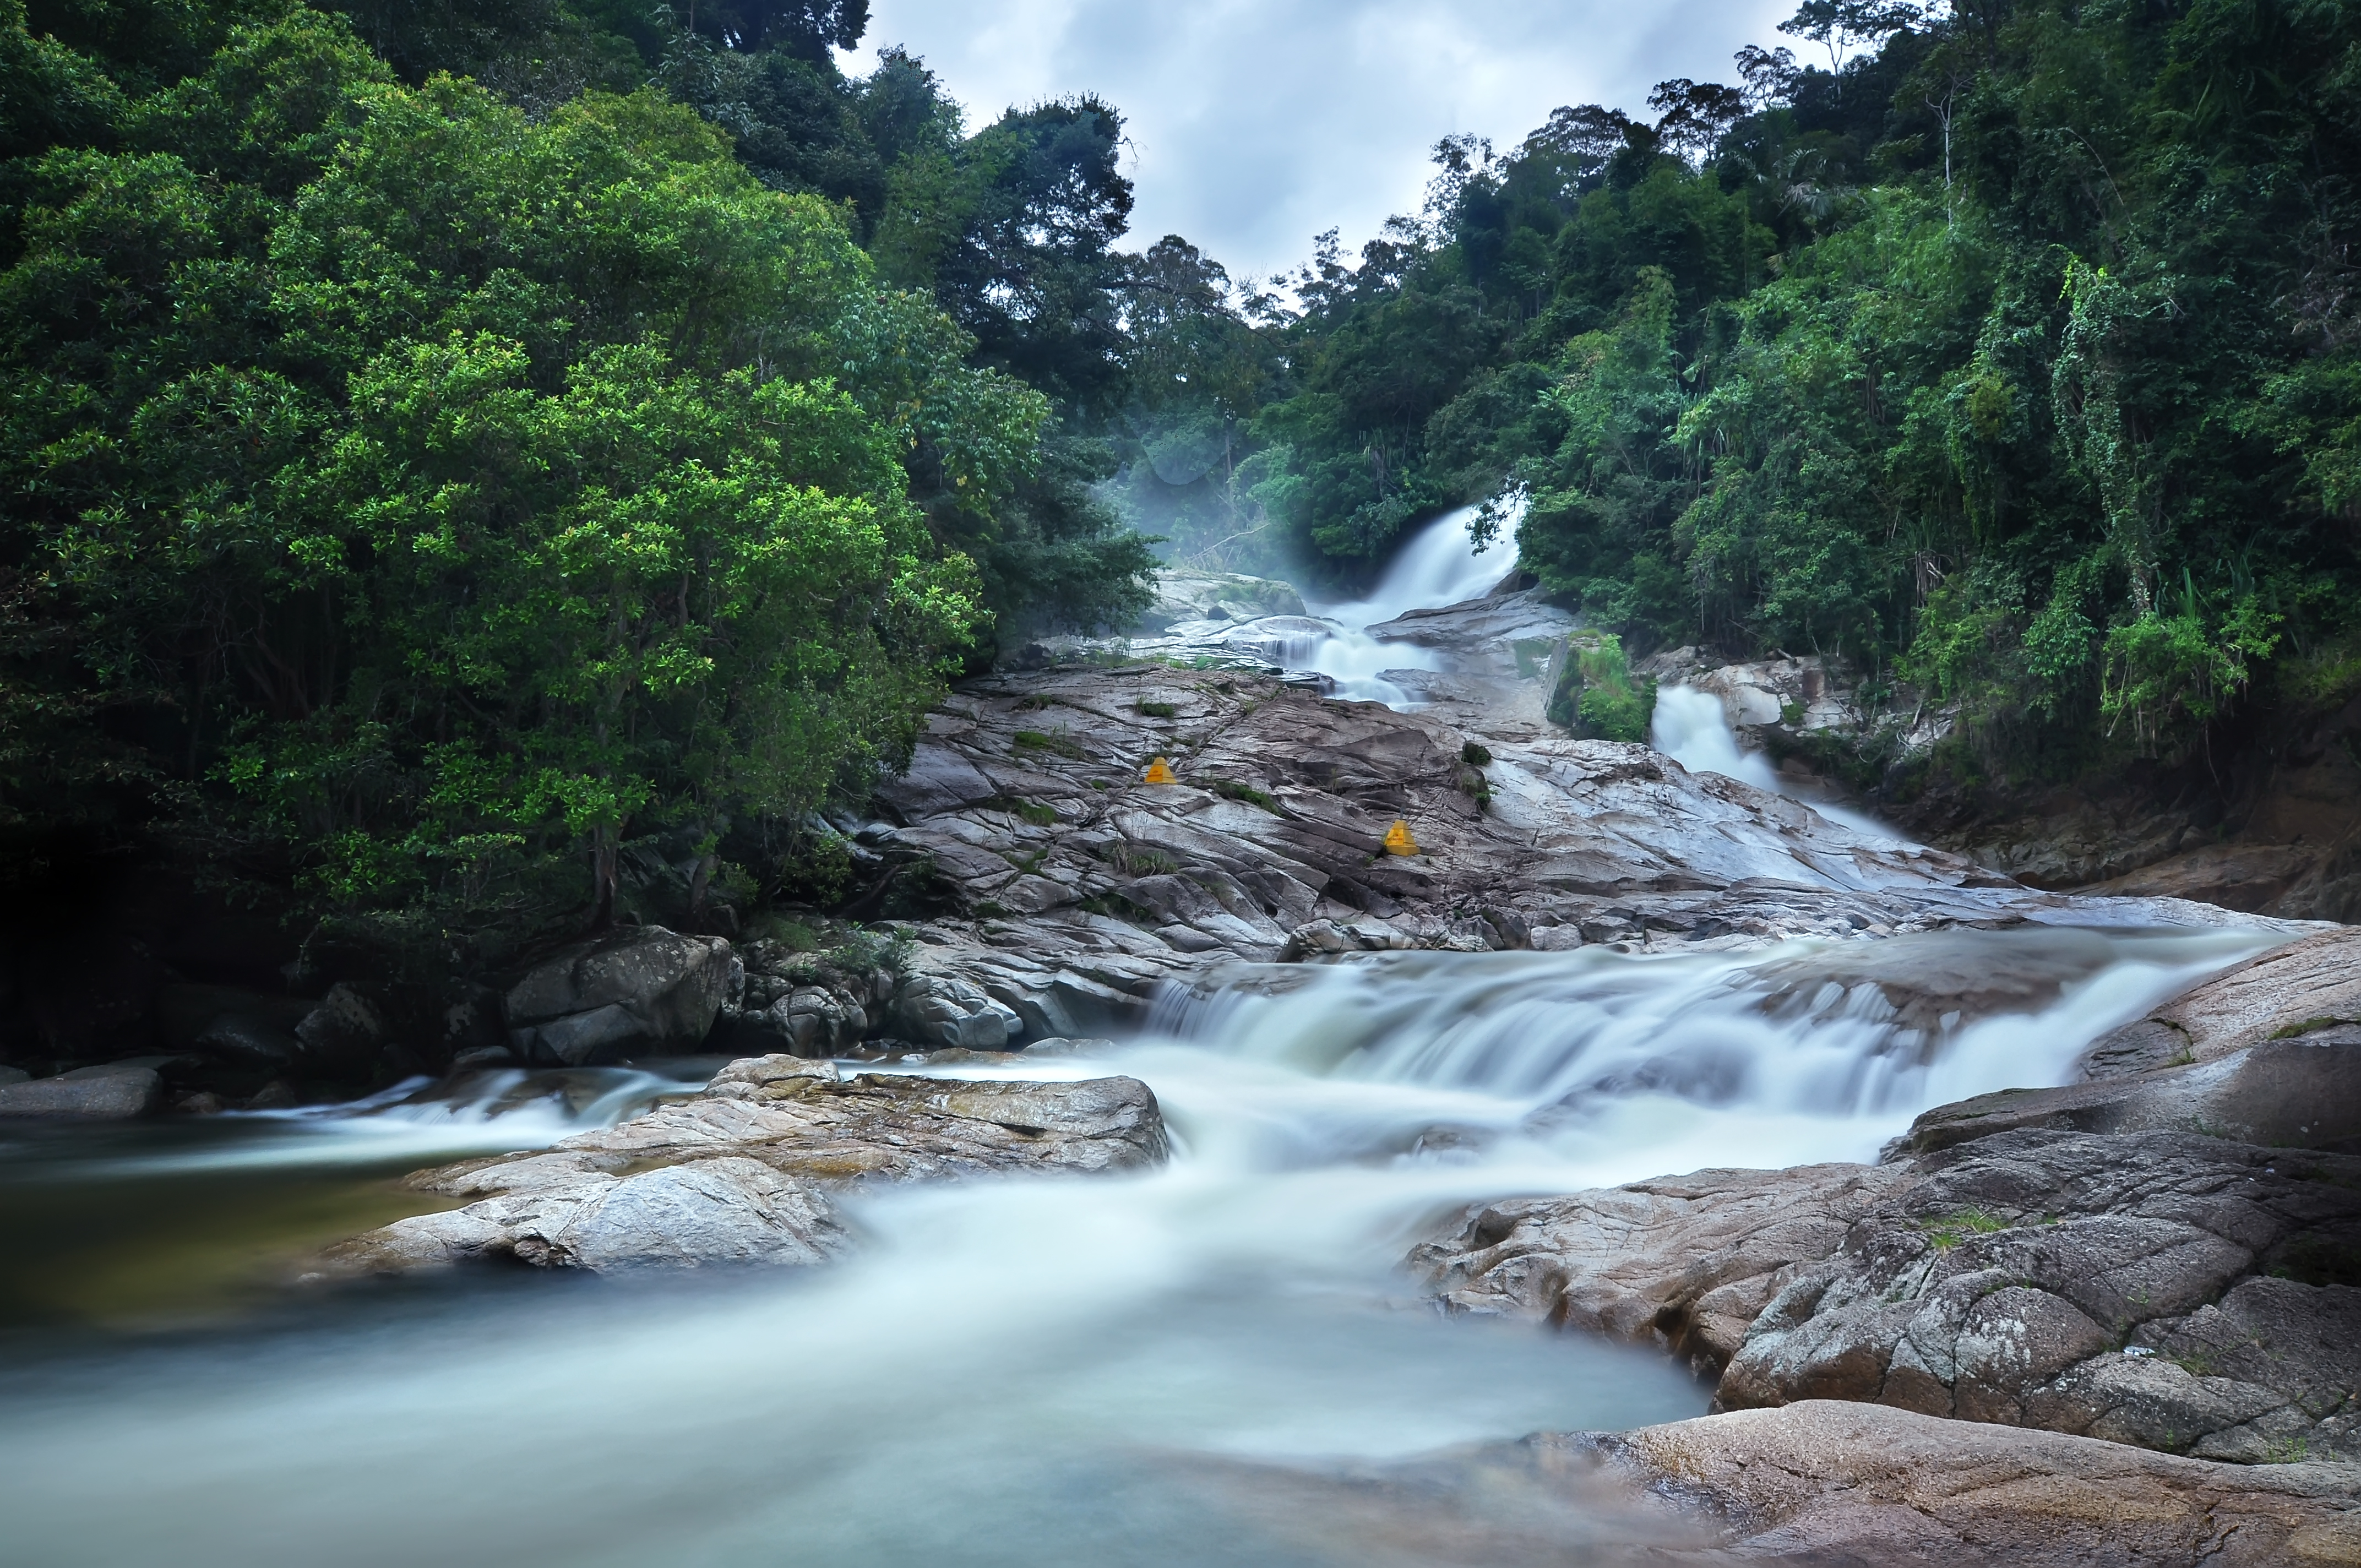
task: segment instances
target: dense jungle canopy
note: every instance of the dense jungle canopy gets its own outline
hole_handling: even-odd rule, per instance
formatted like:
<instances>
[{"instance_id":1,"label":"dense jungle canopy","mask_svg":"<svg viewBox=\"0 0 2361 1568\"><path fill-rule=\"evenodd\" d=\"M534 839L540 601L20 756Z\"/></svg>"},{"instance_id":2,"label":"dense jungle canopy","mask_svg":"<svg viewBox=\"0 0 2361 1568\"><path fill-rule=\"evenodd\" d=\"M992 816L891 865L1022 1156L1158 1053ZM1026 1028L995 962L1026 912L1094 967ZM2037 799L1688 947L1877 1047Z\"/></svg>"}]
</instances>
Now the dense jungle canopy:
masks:
<instances>
[{"instance_id":1,"label":"dense jungle canopy","mask_svg":"<svg viewBox=\"0 0 2361 1568\"><path fill-rule=\"evenodd\" d=\"M2361 6L2340 0L1811 0L1724 83L1664 82L1644 115L1569 105L1511 149L1446 138L1426 201L1348 259L1331 234L1293 278L1238 280L1179 236L1129 252L1120 111L1084 95L968 124L919 59L892 49L861 79L835 62L867 29L864 0L0 0L0 834L15 877L126 846L159 847L322 907L458 924L611 908L620 850L657 833L693 846L710 876L791 883L818 807L859 804L954 674L1041 630L1120 627L1157 558L1348 584L1372 573L1408 529L1457 504L1509 496L1524 569L1624 644L1841 654L1892 700L1959 705L1960 742L1937 766L2053 774L2192 751L2241 703L2339 704L2361 687Z\"/></svg>"}]
</instances>

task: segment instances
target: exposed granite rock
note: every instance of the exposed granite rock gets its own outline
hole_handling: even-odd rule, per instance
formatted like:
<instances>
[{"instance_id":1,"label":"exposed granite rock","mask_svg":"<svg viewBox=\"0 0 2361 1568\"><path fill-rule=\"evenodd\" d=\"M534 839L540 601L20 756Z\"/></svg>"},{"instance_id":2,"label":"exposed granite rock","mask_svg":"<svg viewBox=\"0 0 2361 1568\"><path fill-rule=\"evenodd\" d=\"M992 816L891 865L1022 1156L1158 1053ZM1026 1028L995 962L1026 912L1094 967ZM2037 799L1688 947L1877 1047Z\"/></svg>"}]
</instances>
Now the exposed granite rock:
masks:
<instances>
[{"instance_id":1,"label":"exposed granite rock","mask_svg":"<svg viewBox=\"0 0 2361 1568\"><path fill-rule=\"evenodd\" d=\"M1706 1172L1574 1196L1480 1205L1411 1257L1446 1302L1462 1310L1514 1312L1663 1344L1718 1380L1717 1404L1736 1409L1828 1397L1877 1402L1933 1414L2093 1435L2204 1457L2253 1461L2304 1453L2361 1457L2361 1351L2323 1356L2320 1344L2360 1345L2361 1160L2164 1132L2110 1137L2026 1129L1885 1167L1830 1166L1780 1172ZM2232 1365L2208 1348L2235 1342L2253 1348Z\"/></svg>"},{"instance_id":2,"label":"exposed granite rock","mask_svg":"<svg viewBox=\"0 0 2361 1568\"><path fill-rule=\"evenodd\" d=\"M1561 949L1594 942L1641 949L1752 946L1799 935L1868 937L1953 925L2039 918L2174 924L2228 917L2193 906L2077 905L2009 886L1961 858L1861 838L1790 799L1681 765L1642 746L1462 730L1433 712L1400 713L1232 674L1139 665L1129 669L1063 669L970 682L931 718L908 773L878 792L896 821L863 829L862 839L908 866L920 861L960 912L919 926L920 969L965 981L1016 1015L1022 1037L1096 1034L1143 1023L1156 988L1213 959L1305 958L1399 946ZM1408 822L1422 853L1387 855L1382 839L1395 818ZM1150 786L1140 776L1154 757L1169 758L1181 782Z\"/></svg>"},{"instance_id":3,"label":"exposed granite rock","mask_svg":"<svg viewBox=\"0 0 2361 1568\"><path fill-rule=\"evenodd\" d=\"M2341 928L2319 932L2257 957L2177 997L2095 1041L2083 1058L2083 1076L2093 1080L2169 1066L2216 1061L2269 1040L2313 1034L2337 1025L2361 1025L2361 929Z\"/></svg>"},{"instance_id":4,"label":"exposed granite rock","mask_svg":"<svg viewBox=\"0 0 2361 1568\"><path fill-rule=\"evenodd\" d=\"M1528 643L1527 658L1549 656L1546 645L1566 637L1580 625L1577 617L1548 602L1540 589L1505 592L1450 606L1412 609L1396 619L1367 627L1367 635L1378 641L1400 642L1440 651L1466 661L1509 659L1513 666L1517 643Z\"/></svg>"},{"instance_id":5,"label":"exposed granite rock","mask_svg":"<svg viewBox=\"0 0 2361 1568\"><path fill-rule=\"evenodd\" d=\"M948 1080L895 1074L840 1075L832 1062L777 1055L731 1062L700 1092L608 1129L566 1139L547 1152L467 1161L412 1175L412 1188L471 1201L458 1210L408 1218L341 1244L327 1254L329 1268L341 1273L399 1272L502 1255L542 1266L593 1268L756 1263L807 1265L838 1254L850 1243L834 1201L846 1187L1003 1172L1107 1172L1161 1163L1170 1150L1153 1093L1128 1077L1052 1083Z\"/></svg>"},{"instance_id":6,"label":"exposed granite rock","mask_svg":"<svg viewBox=\"0 0 2361 1568\"><path fill-rule=\"evenodd\" d=\"M730 986L732 957L729 943L719 938L681 935L659 927L625 927L567 949L532 970L508 992L503 1005L514 1048L525 1060L573 1066L607 1062L635 1053L662 1054L691 1051L706 1041Z\"/></svg>"},{"instance_id":7,"label":"exposed granite rock","mask_svg":"<svg viewBox=\"0 0 2361 1568\"><path fill-rule=\"evenodd\" d=\"M1535 1438L1527 1446L1580 1475L1588 1458L1678 1518L1712 1523L1719 1539L1697 1555L1720 1560L1790 1559L1870 1568L2004 1563L2014 1568L2198 1565L2218 1568L2361 1563L2361 1465L2313 1463L2238 1467L2159 1454L2084 1438L1944 1420L1874 1406L1812 1399L1774 1410L1750 1410L1614 1433Z\"/></svg>"},{"instance_id":8,"label":"exposed granite rock","mask_svg":"<svg viewBox=\"0 0 2361 1568\"><path fill-rule=\"evenodd\" d=\"M1304 616L1306 608L1292 585L1279 580L1229 573L1209 572L1168 567L1156 574L1153 600L1136 624L1135 630L1151 635L1185 622L1248 620L1269 616Z\"/></svg>"},{"instance_id":9,"label":"exposed granite rock","mask_svg":"<svg viewBox=\"0 0 2361 1568\"><path fill-rule=\"evenodd\" d=\"M1181 1458L1176 1464L1219 1505L1312 1561L1351 1563L1365 1568L1424 1568L1439 1563L1527 1568L1576 1563L1608 1568L1792 1561L1833 1568L2269 1568L2361 1562L2361 1465L2317 1462L2246 1467L2164 1455L2091 1439L1935 1419L1874 1406L1809 1400L1780 1409L1729 1413L1618 1432L1547 1433L1392 1462L1325 1466Z\"/></svg>"},{"instance_id":10,"label":"exposed granite rock","mask_svg":"<svg viewBox=\"0 0 2361 1568\"><path fill-rule=\"evenodd\" d=\"M1866 718L1843 674L1819 656L1786 657L1752 663L1728 663L1710 659L1695 647L1682 647L1641 661L1634 669L1666 685L1683 685L1709 693L1719 700L1730 725L1743 736L1760 742L1760 732L1775 729L1799 734L1819 731L1861 732ZM1905 752L1940 738L1939 730L1922 738L1914 734Z\"/></svg>"},{"instance_id":11,"label":"exposed granite rock","mask_svg":"<svg viewBox=\"0 0 2361 1568\"><path fill-rule=\"evenodd\" d=\"M2333 1023L2293 1037L2268 1040L2203 1062L2107 1077L2092 1081L2040 1091L2007 1090L1937 1108L1921 1115L1898 1144L1910 1152L1926 1152L2019 1128L2044 1128L2094 1133L2164 1130L2193 1131L2257 1145L2361 1154L2361 1025Z\"/></svg>"},{"instance_id":12,"label":"exposed granite rock","mask_svg":"<svg viewBox=\"0 0 2361 1568\"><path fill-rule=\"evenodd\" d=\"M134 1061L78 1069L46 1078L17 1077L16 1082L0 1081L0 1118L13 1117L74 1120L124 1120L146 1114L159 1105L163 1094L162 1080L154 1067Z\"/></svg>"}]
</instances>

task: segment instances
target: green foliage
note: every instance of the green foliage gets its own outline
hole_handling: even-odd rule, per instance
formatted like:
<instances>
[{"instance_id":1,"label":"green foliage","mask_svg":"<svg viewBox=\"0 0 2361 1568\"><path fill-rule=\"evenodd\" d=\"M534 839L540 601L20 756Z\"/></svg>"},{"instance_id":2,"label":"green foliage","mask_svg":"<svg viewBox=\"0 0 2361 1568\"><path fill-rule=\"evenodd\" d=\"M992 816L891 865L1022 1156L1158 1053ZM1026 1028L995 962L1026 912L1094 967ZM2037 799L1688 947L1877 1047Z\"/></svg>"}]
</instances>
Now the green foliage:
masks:
<instances>
[{"instance_id":1,"label":"green foliage","mask_svg":"<svg viewBox=\"0 0 2361 1568\"><path fill-rule=\"evenodd\" d=\"M1974 1236L1997 1233L2010 1228L2009 1222L1978 1210L1964 1210L1945 1217L1922 1222L1922 1227L1934 1246L1940 1251L1949 1251Z\"/></svg>"},{"instance_id":2,"label":"green foliage","mask_svg":"<svg viewBox=\"0 0 2361 1568\"><path fill-rule=\"evenodd\" d=\"M1065 735L1020 729L1014 734L1013 744L1019 749L1045 751L1073 761L1088 761L1088 754L1082 747Z\"/></svg>"},{"instance_id":3,"label":"green foliage","mask_svg":"<svg viewBox=\"0 0 2361 1568\"><path fill-rule=\"evenodd\" d=\"M1144 717L1165 719L1170 719L1176 717L1178 710L1176 705L1169 702L1140 700L1135 704L1137 711Z\"/></svg>"},{"instance_id":4,"label":"green foliage","mask_svg":"<svg viewBox=\"0 0 2361 1568\"><path fill-rule=\"evenodd\" d=\"M518 898L613 897L615 848L636 823L800 814L895 765L981 612L973 567L938 544L904 465L918 459L987 514L1037 468L1042 400L1002 374L965 365L966 339L920 298L881 289L832 208L762 188L698 118L652 95L580 94L539 122L450 77L406 90L334 22L303 10L229 32L209 64L120 110L114 148L59 146L25 161L0 303L6 323L7 598L5 706L27 723L7 806L22 822L58 821L78 795L280 849L313 889L346 907L511 908ZM537 872L584 856L587 885Z\"/></svg>"},{"instance_id":5,"label":"green foliage","mask_svg":"<svg viewBox=\"0 0 2361 1568\"><path fill-rule=\"evenodd\" d=\"M1273 815L1281 816L1285 814L1274 797L1267 792L1234 780L1218 778L1211 781L1210 786L1216 795L1254 806Z\"/></svg>"},{"instance_id":6,"label":"green foliage","mask_svg":"<svg viewBox=\"0 0 2361 1568\"><path fill-rule=\"evenodd\" d=\"M1179 869L1179 861L1164 851L1126 839L1118 839L1099 851L1108 864L1128 875L1140 876L1168 874Z\"/></svg>"},{"instance_id":7,"label":"green foliage","mask_svg":"<svg viewBox=\"0 0 2361 1568\"><path fill-rule=\"evenodd\" d=\"M1328 239L1292 283L1301 310L1259 329L1288 350L1222 461L1294 543L1345 578L1368 573L1408 527L1450 505L1522 490L1520 563L1564 602L1637 651L1700 642L1732 655L1836 654L1957 707L1971 751L2006 773L2186 754L2250 692L2319 688L2361 621L2361 319L2351 302L2361 199L2334 171L2361 164L2361 10L2332 0L2215 0L2149 8L2015 0L1971 6L1807 5L1788 25L1825 62L1751 48L1739 57L1741 89L1679 81L1658 87L1653 125L1594 105L1564 108L1513 150L1447 137L1423 213L1398 219L1349 266ZM1611 693L1598 701L1602 723L1631 730Z\"/></svg>"},{"instance_id":8,"label":"green foliage","mask_svg":"<svg viewBox=\"0 0 2361 1568\"><path fill-rule=\"evenodd\" d=\"M1620 640L1610 634L1584 634L1570 647L1557 684L1544 711L1550 720L1581 738L1644 743L1649 736L1655 699L1655 683L1652 678L1632 676Z\"/></svg>"}]
</instances>

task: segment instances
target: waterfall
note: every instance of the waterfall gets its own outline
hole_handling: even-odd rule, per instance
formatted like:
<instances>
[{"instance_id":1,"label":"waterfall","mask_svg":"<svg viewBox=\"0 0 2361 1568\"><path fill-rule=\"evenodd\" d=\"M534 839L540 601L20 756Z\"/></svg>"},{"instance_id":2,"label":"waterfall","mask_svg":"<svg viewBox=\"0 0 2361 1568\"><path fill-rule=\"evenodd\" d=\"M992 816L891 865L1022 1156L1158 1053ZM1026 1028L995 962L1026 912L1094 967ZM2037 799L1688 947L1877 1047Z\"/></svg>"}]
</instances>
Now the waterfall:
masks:
<instances>
[{"instance_id":1,"label":"waterfall","mask_svg":"<svg viewBox=\"0 0 2361 1568\"><path fill-rule=\"evenodd\" d=\"M1906 842L1891 828L1861 814L1835 806L1800 790L1780 775L1762 753L1741 751L1721 700L1708 692L1680 685L1663 685L1657 689L1650 738L1651 745L1694 773L1709 772L1805 802L1822 817L1876 842Z\"/></svg>"},{"instance_id":2,"label":"waterfall","mask_svg":"<svg viewBox=\"0 0 2361 1568\"><path fill-rule=\"evenodd\" d=\"M1353 601L1309 605L1314 614L1334 624L1334 630L1303 655L1300 665L1330 676L1337 695L1354 699L1400 703L1407 695L1379 675L1386 669L1440 669L1436 653L1410 644L1380 642L1366 635L1366 628L1389 621L1412 609L1446 606L1482 597L1514 567L1516 556L1514 539L1522 504L1514 502L1491 542L1479 549L1468 532L1481 508L1463 507L1432 521L1402 546L1367 598Z\"/></svg>"},{"instance_id":3,"label":"waterfall","mask_svg":"<svg viewBox=\"0 0 2361 1568\"><path fill-rule=\"evenodd\" d=\"M356 1105L118 1129L0 1134L1 1245L16 1277L0 1294L0 1510L16 1559L54 1568L407 1568L413 1563L682 1564L693 1568L1041 1568L1371 1562L1251 1488L1273 1466L1354 1465L1544 1430L1620 1428L1701 1413L1707 1391L1654 1351L1433 1313L1399 1267L1409 1245L1461 1203L1721 1167L1867 1159L1924 1108L1993 1089L2060 1083L2096 1036L2279 938L2251 930L2108 931L2039 927L1651 958L1613 951L1371 954L1332 965L1233 965L1164 995L1146 1036L1095 1056L932 1069L959 1078L1138 1076L1159 1095L1176 1148L1167 1168L1126 1176L920 1184L847 1194L858 1253L820 1271L609 1278L577 1291L522 1275L279 1302L265 1330L185 1322L137 1347L40 1317L44 1267L62 1257L88 1276L106 1240L93 1216L258 1201L274 1212L393 1191L372 1178L473 1153L545 1147L692 1086L710 1066L484 1074L449 1087L405 1084ZM1366 625L1480 594L1507 571L1510 548L1474 549L1466 510L1430 524L1312 653L1350 696L1389 694L1378 674L1432 655L1367 639ZM1715 698L1672 686L1659 693L1654 741L1686 765L1780 789L1764 759L1741 753Z\"/></svg>"}]
</instances>

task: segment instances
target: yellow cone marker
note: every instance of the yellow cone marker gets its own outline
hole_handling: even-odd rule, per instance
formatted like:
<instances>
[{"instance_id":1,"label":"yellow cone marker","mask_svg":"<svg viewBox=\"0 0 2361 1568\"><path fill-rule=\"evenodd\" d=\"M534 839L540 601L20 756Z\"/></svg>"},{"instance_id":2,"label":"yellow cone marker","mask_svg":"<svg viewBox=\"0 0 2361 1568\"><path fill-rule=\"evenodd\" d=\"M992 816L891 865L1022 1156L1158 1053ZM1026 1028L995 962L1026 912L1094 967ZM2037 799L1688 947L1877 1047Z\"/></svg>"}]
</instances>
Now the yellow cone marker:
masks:
<instances>
[{"instance_id":1,"label":"yellow cone marker","mask_svg":"<svg viewBox=\"0 0 2361 1568\"><path fill-rule=\"evenodd\" d=\"M1389 853L1399 856L1415 856L1422 852L1404 820L1397 818L1384 837L1384 848Z\"/></svg>"},{"instance_id":2,"label":"yellow cone marker","mask_svg":"<svg viewBox=\"0 0 2361 1568\"><path fill-rule=\"evenodd\" d=\"M1165 758L1158 755L1150 763L1145 773L1143 782L1149 784L1177 784L1180 781Z\"/></svg>"}]
</instances>

